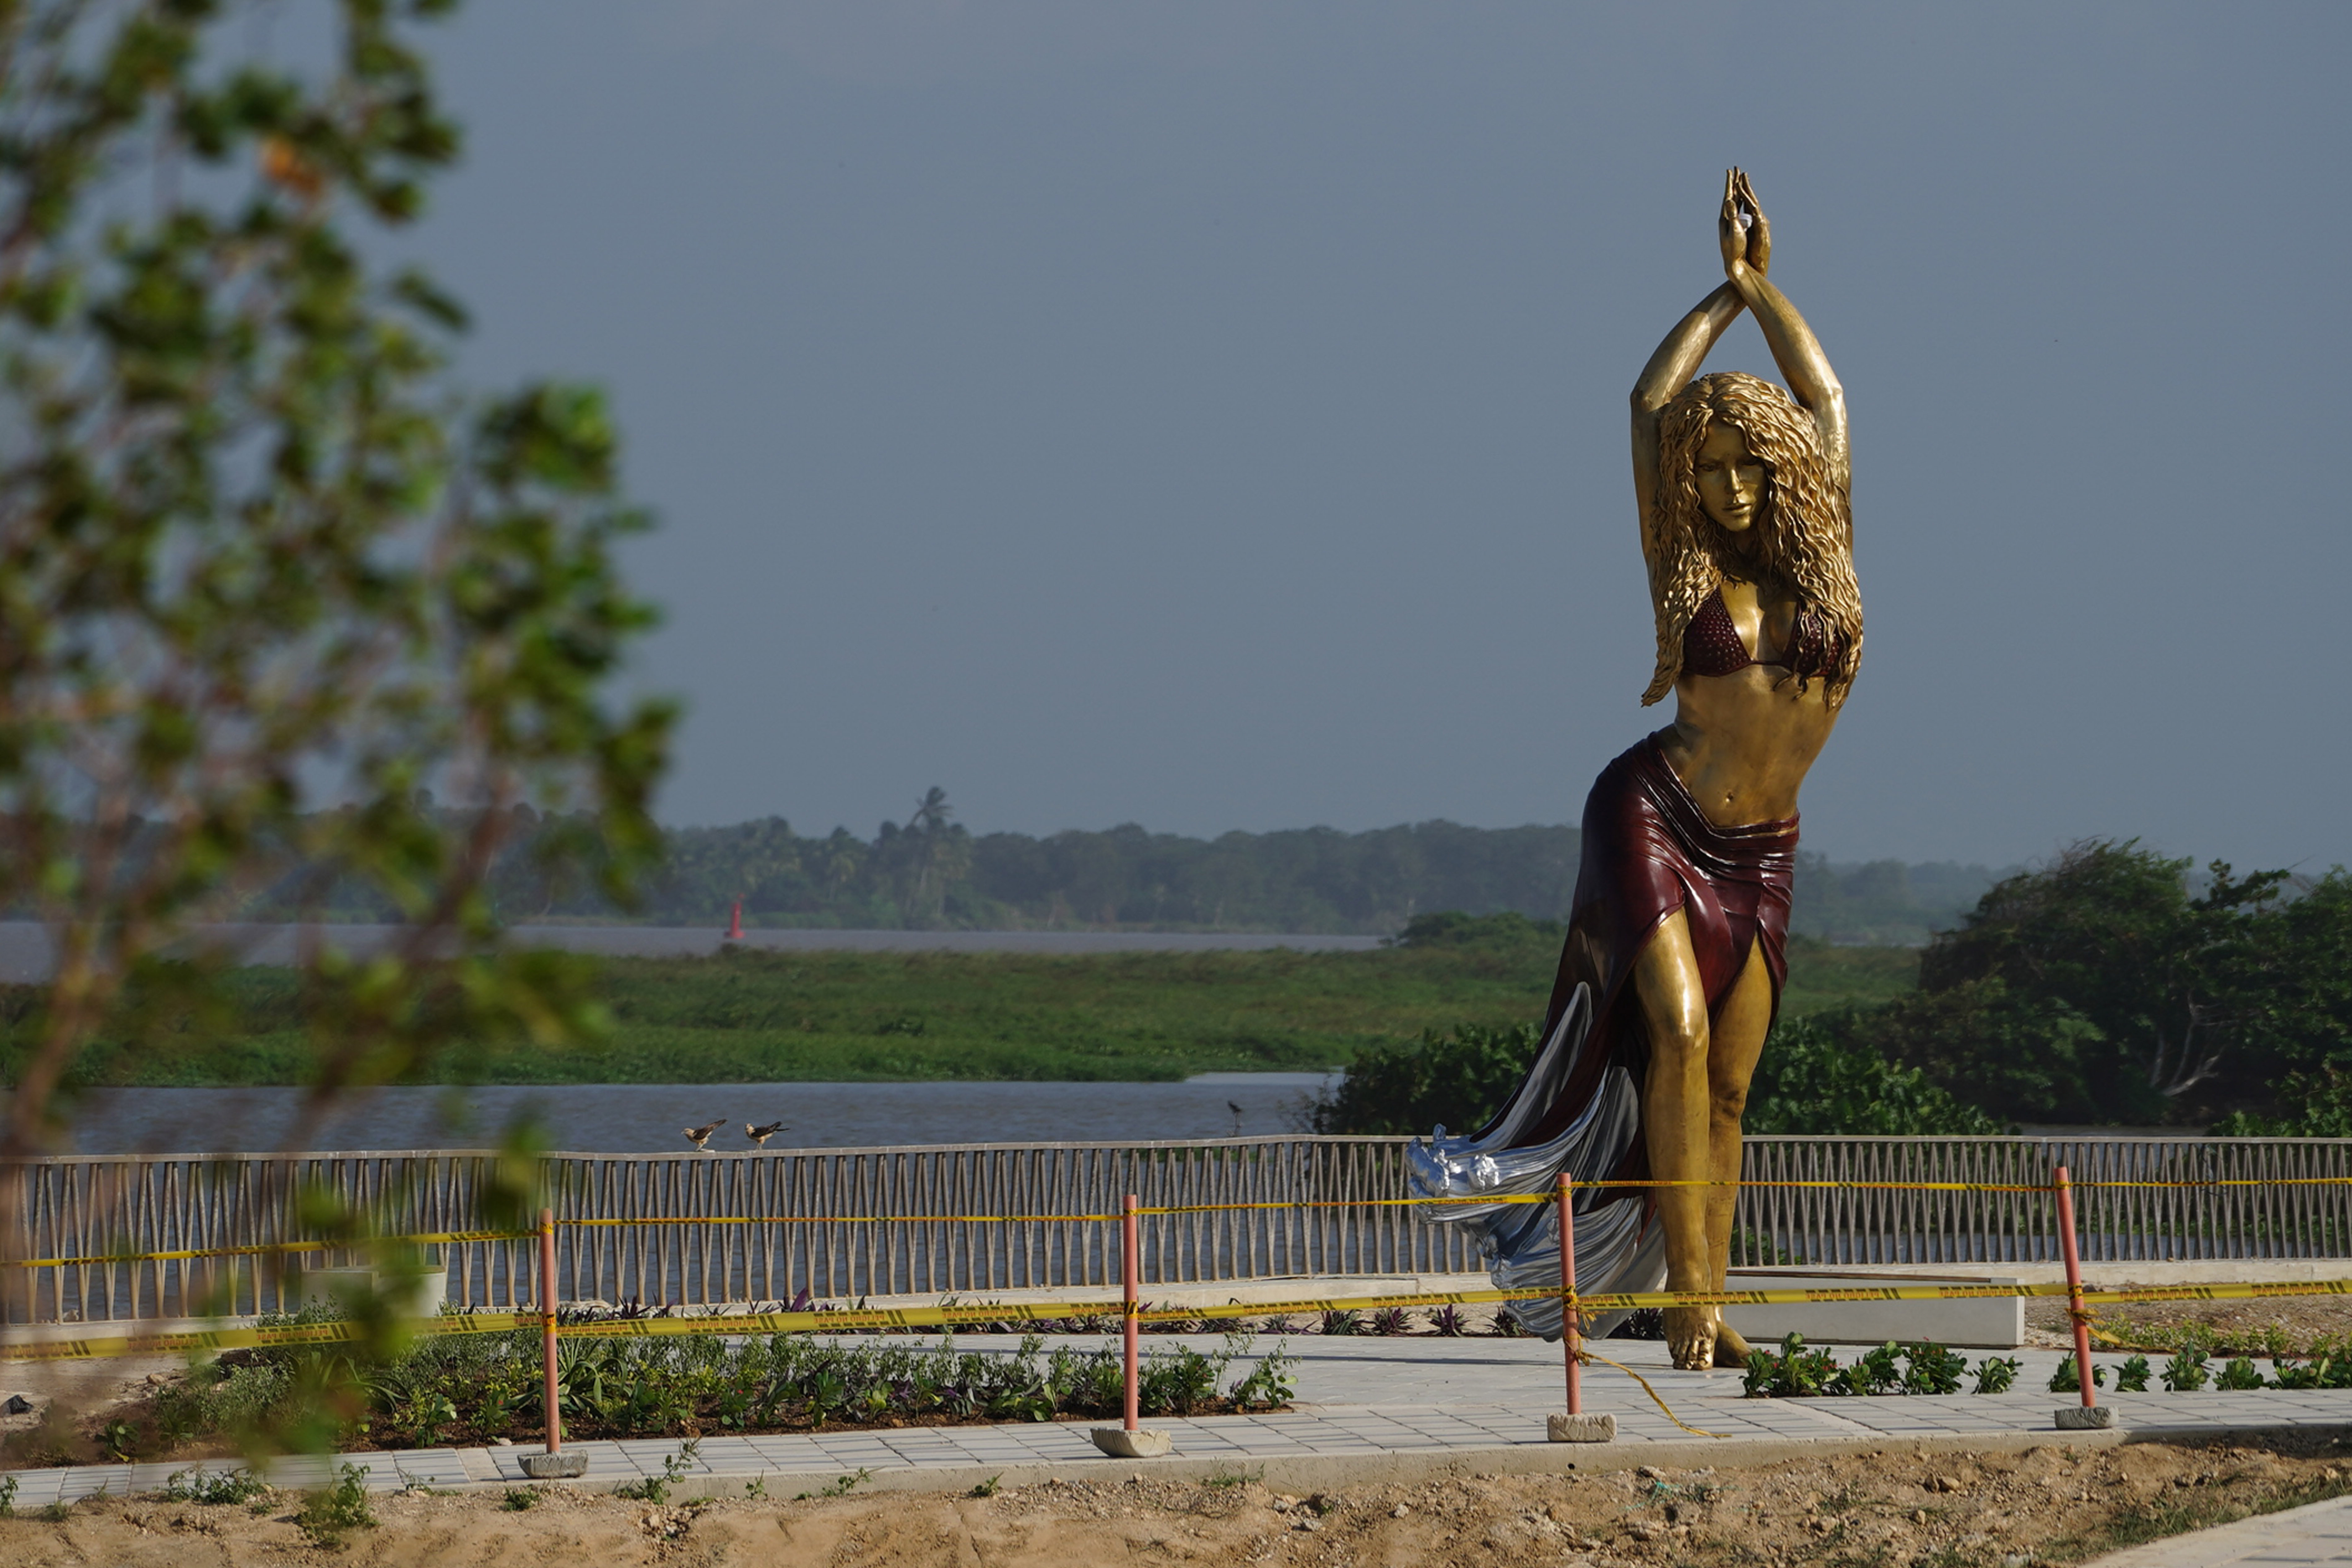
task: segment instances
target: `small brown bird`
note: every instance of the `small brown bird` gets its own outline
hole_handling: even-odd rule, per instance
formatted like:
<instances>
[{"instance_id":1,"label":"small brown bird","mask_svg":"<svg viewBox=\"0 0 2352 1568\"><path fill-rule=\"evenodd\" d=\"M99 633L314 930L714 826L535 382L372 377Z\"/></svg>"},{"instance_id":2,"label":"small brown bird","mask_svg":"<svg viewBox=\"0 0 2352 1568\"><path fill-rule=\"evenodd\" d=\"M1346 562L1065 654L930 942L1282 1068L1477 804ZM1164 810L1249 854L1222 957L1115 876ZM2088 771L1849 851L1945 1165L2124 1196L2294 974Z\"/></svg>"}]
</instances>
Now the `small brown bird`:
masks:
<instances>
[{"instance_id":1,"label":"small brown bird","mask_svg":"<svg viewBox=\"0 0 2352 1568\"><path fill-rule=\"evenodd\" d=\"M754 1126L746 1122L745 1133L754 1145L762 1146L776 1133L786 1129L786 1125L780 1121L764 1126Z\"/></svg>"},{"instance_id":2,"label":"small brown bird","mask_svg":"<svg viewBox=\"0 0 2352 1568\"><path fill-rule=\"evenodd\" d=\"M698 1150L706 1147L708 1141L726 1121L723 1118L712 1121L698 1128L687 1128L682 1130L685 1137Z\"/></svg>"}]
</instances>

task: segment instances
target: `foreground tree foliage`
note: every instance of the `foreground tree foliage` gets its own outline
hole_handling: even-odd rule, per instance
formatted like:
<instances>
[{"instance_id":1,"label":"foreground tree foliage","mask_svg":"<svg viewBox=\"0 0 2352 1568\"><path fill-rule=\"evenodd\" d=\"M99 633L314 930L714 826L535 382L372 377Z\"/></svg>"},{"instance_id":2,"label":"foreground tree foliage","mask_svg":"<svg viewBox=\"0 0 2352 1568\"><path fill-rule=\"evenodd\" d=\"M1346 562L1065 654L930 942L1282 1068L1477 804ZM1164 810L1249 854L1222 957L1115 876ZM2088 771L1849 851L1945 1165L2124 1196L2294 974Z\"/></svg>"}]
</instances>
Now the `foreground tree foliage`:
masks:
<instances>
[{"instance_id":1,"label":"foreground tree foliage","mask_svg":"<svg viewBox=\"0 0 2352 1568\"><path fill-rule=\"evenodd\" d=\"M5 1152L37 1152L53 1136L61 1074L100 1028L199 1027L218 1010L228 952L173 945L270 886L299 913L335 883L364 885L404 928L395 944L361 963L314 952L300 968L317 1094L398 1076L452 1042L492 1032L562 1040L593 1022L565 967L502 950L484 882L526 807L572 826L534 844L551 870L578 862L619 899L656 844L646 804L666 752L667 707L614 700L606 686L649 616L614 574L613 542L641 521L614 500L616 437L593 392L536 385L488 404L460 398L443 372L461 311L421 273L375 265L376 237L420 212L425 181L457 153L412 34L436 0L352 0L299 7L173 0L100 5L32 0L0 5L0 889L52 932L57 970L11 1037ZM290 60L267 53L275 25L299 34ZM357 1232L361 1217L316 1213L302 1222Z\"/></svg>"}]
</instances>

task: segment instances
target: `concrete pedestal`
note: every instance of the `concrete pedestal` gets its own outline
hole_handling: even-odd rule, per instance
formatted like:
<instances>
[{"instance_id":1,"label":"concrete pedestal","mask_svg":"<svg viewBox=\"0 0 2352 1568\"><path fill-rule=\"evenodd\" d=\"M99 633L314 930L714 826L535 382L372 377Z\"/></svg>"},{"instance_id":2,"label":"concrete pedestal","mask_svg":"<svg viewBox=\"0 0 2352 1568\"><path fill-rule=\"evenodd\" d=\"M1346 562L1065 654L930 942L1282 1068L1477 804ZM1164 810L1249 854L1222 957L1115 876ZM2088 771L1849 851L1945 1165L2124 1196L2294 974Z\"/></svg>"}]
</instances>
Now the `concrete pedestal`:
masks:
<instances>
[{"instance_id":1,"label":"concrete pedestal","mask_svg":"<svg viewBox=\"0 0 2352 1568\"><path fill-rule=\"evenodd\" d=\"M588 1458L584 1452L566 1451L551 1454L542 1452L521 1456L520 1462L526 1476L535 1479L577 1479L585 1475Z\"/></svg>"},{"instance_id":2,"label":"concrete pedestal","mask_svg":"<svg viewBox=\"0 0 2352 1568\"><path fill-rule=\"evenodd\" d=\"M1131 1458L1164 1457L1172 1451L1172 1438L1167 1431L1144 1428L1129 1431L1123 1427L1096 1427L1091 1430L1092 1442L1105 1454L1114 1458Z\"/></svg>"},{"instance_id":3,"label":"concrete pedestal","mask_svg":"<svg viewBox=\"0 0 2352 1568\"><path fill-rule=\"evenodd\" d=\"M2103 1406L2075 1406L2058 1409L2054 1414L2056 1430L2089 1430L2112 1428L2116 1423L2114 1408Z\"/></svg>"},{"instance_id":4,"label":"concrete pedestal","mask_svg":"<svg viewBox=\"0 0 2352 1568\"><path fill-rule=\"evenodd\" d=\"M1570 1415L1561 1413L1549 1415L1547 1420L1547 1439L1552 1442L1595 1443L1613 1441L1617 1435L1616 1415L1608 1413Z\"/></svg>"}]
</instances>

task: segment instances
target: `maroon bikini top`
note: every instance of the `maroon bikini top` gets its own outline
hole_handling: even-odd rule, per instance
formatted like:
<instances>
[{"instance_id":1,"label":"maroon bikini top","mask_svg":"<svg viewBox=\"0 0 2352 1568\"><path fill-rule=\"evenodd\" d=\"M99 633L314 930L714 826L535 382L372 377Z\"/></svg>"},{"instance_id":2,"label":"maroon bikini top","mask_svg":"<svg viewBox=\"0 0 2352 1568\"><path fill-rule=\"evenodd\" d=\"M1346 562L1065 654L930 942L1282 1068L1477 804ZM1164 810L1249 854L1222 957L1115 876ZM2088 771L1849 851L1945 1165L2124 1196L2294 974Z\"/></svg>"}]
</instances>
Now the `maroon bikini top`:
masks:
<instances>
[{"instance_id":1,"label":"maroon bikini top","mask_svg":"<svg viewBox=\"0 0 2352 1568\"><path fill-rule=\"evenodd\" d=\"M1800 604L1789 644L1777 660L1758 660L1749 654L1717 590L1709 595L1686 626L1683 644L1682 674L1714 677L1733 674L1756 663L1786 668L1800 678L1825 678L1834 669L1842 651L1841 640L1810 605Z\"/></svg>"}]
</instances>

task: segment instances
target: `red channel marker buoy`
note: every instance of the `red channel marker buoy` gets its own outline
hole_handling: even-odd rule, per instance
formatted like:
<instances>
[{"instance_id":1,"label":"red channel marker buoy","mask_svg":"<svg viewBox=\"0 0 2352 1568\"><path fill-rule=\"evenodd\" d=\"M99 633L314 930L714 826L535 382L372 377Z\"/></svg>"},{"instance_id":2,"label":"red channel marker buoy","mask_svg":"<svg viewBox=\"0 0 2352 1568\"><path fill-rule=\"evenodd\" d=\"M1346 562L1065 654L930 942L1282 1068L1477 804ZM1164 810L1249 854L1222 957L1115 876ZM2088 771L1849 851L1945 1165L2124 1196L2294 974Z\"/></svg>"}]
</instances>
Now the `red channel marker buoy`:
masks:
<instances>
[{"instance_id":1,"label":"red channel marker buoy","mask_svg":"<svg viewBox=\"0 0 2352 1568\"><path fill-rule=\"evenodd\" d=\"M739 899L733 902L730 927L727 935L727 941L741 941L745 935L742 924L742 900Z\"/></svg>"}]
</instances>

